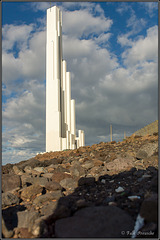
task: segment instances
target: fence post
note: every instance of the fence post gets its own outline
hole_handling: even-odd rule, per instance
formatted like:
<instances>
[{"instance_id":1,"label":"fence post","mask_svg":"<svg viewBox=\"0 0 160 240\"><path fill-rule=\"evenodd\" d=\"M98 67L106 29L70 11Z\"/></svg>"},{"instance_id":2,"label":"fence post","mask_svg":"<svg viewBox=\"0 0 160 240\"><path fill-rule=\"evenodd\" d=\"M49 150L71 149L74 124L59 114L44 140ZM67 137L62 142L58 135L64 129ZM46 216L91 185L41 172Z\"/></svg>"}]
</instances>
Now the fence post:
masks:
<instances>
[{"instance_id":1,"label":"fence post","mask_svg":"<svg viewBox=\"0 0 160 240\"><path fill-rule=\"evenodd\" d=\"M112 143L112 125L110 125L110 140Z\"/></svg>"}]
</instances>

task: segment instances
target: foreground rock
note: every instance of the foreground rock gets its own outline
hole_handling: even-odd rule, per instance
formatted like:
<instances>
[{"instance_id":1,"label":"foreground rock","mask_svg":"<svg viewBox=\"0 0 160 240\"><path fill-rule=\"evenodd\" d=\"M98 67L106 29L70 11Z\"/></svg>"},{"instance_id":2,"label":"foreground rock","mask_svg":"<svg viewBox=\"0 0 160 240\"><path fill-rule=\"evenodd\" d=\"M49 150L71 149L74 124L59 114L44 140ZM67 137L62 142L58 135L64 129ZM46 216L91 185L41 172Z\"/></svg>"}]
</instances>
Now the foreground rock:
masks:
<instances>
[{"instance_id":1,"label":"foreground rock","mask_svg":"<svg viewBox=\"0 0 160 240\"><path fill-rule=\"evenodd\" d=\"M6 192L14 189L18 187L21 187L21 181L20 176L19 176L15 174L3 174L2 177L2 192Z\"/></svg>"},{"instance_id":2,"label":"foreground rock","mask_svg":"<svg viewBox=\"0 0 160 240\"><path fill-rule=\"evenodd\" d=\"M131 137L122 142L102 143L73 150L59 152L40 154L30 160L21 162L16 164L8 164L2 167L2 213L3 217L2 226L3 237L24 238L83 237L93 237L119 238L130 237L138 214L142 215L144 219L144 224L140 230L145 233L145 237L158 237L157 213L158 199L158 136L154 136L136 137ZM142 238L144 235L136 235ZM151 231L153 236L148 235Z\"/></svg>"},{"instance_id":3,"label":"foreground rock","mask_svg":"<svg viewBox=\"0 0 160 240\"><path fill-rule=\"evenodd\" d=\"M85 238L100 238L98 237L107 238L113 238L128 237L127 235L127 231L132 231L134 227L134 222L132 218L124 211L119 208L112 206L105 206L107 207L101 206L103 207L92 207L84 208L78 211L71 217L58 220L55 225L55 236L61 238L74 238L78 237Z\"/></svg>"},{"instance_id":4,"label":"foreground rock","mask_svg":"<svg viewBox=\"0 0 160 240\"><path fill-rule=\"evenodd\" d=\"M37 194L41 194L43 190L43 186L42 188L41 186L37 184L33 184L33 185L27 187L23 189L21 193L21 197L24 201L26 199L33 200L36 196Z\"/></svg>"},{"instance_id":5,"label":"foreground rock","mask_svg":"<svg viewBox=\"0 0 160 240\"><path fill-rule=\"evenodd\" d=\"M18 197L10 192L4 192L6 193L2 193L2 208L16 204L19 204L20 200Z\"/></svg>"}]
</instances>

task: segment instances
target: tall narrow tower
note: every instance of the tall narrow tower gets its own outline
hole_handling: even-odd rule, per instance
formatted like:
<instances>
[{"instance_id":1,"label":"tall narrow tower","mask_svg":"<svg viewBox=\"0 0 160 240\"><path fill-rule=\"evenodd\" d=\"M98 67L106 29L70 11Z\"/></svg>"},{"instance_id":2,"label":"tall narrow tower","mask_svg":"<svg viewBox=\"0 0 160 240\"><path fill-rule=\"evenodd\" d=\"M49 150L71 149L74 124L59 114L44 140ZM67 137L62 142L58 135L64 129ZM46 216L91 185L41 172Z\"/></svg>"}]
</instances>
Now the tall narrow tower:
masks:
<instances>
[{"instance_id":1,"label":"tall narrow tower","mask_svg":"<svg viewBox=\"0 0 160 240\"><path fill-rule=\"evenodd\" d=\"M46 151L59 151L62 149L61 132L61 95L60 91L61 87L61 77L62 47L62 36L61 32L62 26L62 19L60 11L56 6L51 8L47 9L47 33L46 56Z\"/></svg>"},{"instance_id":2,"label":"tall narrow tower","mask_svg":"<svg viewBox=\"0 0 160 240\"><path fill-rule=\"evenodd\" d=\"M79 137L76 137L75 112L75 100L71 99L71 85L70 72L67 72L67 68L66 61L62 59L62 13L58 7L54 6L54 7L47 9L47 18L46 51L46 152L53 151L60 151L66 149L74 149L81 146L85 146L84 139L84 132L79 129Z\"/></svg>"}]
</instances>

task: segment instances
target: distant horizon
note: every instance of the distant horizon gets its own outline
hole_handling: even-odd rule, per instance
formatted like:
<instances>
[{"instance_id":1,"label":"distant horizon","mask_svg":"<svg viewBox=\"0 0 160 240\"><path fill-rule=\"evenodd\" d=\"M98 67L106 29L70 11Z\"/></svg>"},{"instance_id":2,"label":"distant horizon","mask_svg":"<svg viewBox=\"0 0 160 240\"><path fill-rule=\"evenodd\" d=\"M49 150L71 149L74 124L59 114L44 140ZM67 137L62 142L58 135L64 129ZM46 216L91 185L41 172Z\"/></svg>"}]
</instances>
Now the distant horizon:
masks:
<instances>
[{"instance_id":1,"label":"distant horizon","mask_svg":"<svg viewBox=\"0 0 160 240\"><path fill-rule=\"evenodd\" d=\"M57 5L62 10L63 52L63 57L67 62L67 70L71 72L72 90L71 96L76 100L76 128L85 130L86 145L90 146L97 143L110 141L110 124L113 129L113 141L122 141L125 130L126 136L130 136L136 131L158 119L158 2L152 2L52 2L51 6ZM45 78L46 9L50 7L50 2L2 2L2 164L15 163L35 156L37 152L45 152Z\"/></svg>"},{"instance_id":2,"label":"distant horizon","mask_svg":"<svg viewBox=\"0 0 160 240\"><path fill-rule=\"evenodd\" d=\"M33 158L40 154L41 155L42 153L42 155L46 153L52 153L52 151L48 152L39 152L34 155L36 156L33 156ZM78 150L76 149L72 150L74 149L64 149L66 150L58 151L54 151L57 152L71 151ZM159 120L155 120L155 121L151 123L136 131L136 132L139 131L149 125ZM30 158L29 159L21 160L18 162L17 163L23 162L24 161L28 161ZM2 166L4 166L8 164L16 164L14 163L5 163L7 164L2 164ZM117 141L116 142L116 143L120 142L125 141L125 139L121 139L123 140ZM101 141L105 143L109 143L112 141L106 141L108 142L105 141ZM85 145L84 147L90 146L91 148L92 146L93 145L94 145L93 143L92 145ZM134 136L134 132L132 135L128 136L126 136L126 139L132 136L133 134ZM112 142L116 141L115 140L113 138ZM102 143L100 142L98 143L97 144L97 145ZM139 137L143 137L145 136L141 136Z\"/></svg>"}]
</instances>

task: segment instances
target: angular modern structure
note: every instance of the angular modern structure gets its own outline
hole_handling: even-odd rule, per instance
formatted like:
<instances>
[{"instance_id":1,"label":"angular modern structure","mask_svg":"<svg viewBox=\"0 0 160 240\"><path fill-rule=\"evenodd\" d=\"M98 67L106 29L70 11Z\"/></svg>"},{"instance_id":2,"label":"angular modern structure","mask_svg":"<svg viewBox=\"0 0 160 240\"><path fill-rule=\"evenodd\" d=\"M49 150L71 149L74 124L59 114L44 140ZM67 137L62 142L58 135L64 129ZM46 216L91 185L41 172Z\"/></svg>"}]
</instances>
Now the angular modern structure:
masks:
<instances>
[{"instance_id":1,"label":"angular modern structure","mask_svg":"<svg viewBox=\"0 0 160 240\"><path fill-rule=\"evenodd\" d=\"M67 149L75 149L85 145L85 140L84 131L80 130L78 132L78 137L76 137L75 111L75 100L71 99L71 81L70 72L67 72L67 68L66 61L62 57L62 13L58 7L55 6L47 9L47 20L46 53L46 152L53 151L59 151Z\"/></svg>"}]
</instances>

